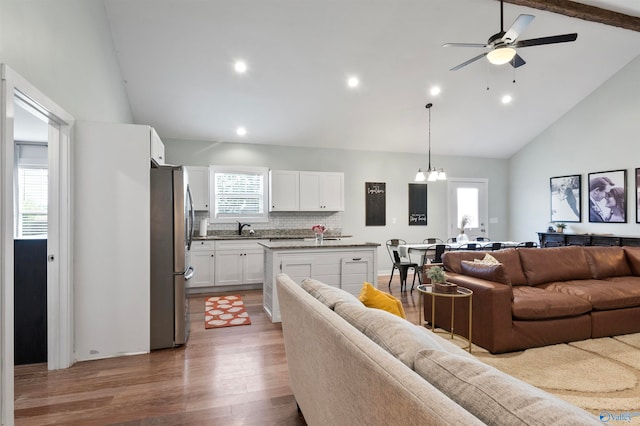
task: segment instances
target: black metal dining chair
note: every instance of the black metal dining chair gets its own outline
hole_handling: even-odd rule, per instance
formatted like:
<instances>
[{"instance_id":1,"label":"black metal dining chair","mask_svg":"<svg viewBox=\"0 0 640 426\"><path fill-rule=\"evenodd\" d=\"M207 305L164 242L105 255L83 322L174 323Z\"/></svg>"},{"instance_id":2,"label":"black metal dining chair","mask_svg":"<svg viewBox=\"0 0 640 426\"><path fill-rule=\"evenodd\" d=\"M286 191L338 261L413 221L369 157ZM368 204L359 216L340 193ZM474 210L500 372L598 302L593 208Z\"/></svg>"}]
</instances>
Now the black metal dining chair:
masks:
<instances>
[{"instance_id":1,"label":"black metal dining chair","mask_svg":"<svg viewBox=\"0 0 640 426\"><path fill-rule=\"evenodd\" d=\"M400 282L401 292L406 290L406 284L408 273L410 269L414 269L412 288L415 283L416 274L418 278L420 284L422 279L418 273L420 266L418 263L403 259L399 254L398 245L402 244L406 244L406 241L401 239L391 239L386 242L387 251L393 264L390 279L388 285L389 291L391 294L391 284L394 272L397 269L400 275Z\"/></svg>"}]
</instances>

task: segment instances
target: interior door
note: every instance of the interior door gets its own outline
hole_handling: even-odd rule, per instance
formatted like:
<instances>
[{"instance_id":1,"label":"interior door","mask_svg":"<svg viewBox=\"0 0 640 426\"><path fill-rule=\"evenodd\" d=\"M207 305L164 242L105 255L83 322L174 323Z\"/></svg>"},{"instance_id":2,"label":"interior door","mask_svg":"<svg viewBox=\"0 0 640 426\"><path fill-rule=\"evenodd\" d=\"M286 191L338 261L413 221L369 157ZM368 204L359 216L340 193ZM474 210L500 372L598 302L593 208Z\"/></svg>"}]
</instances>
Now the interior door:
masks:
<instances>
[{"instance_id":1,"label":"interior door","mask_svg":"<svg viewBox=\"0 0 640 426\"><path fill-rule=\"evenodd\" d=\"M488 180L479 178L475 179L469 178L449 178L448 183L448 237L457 237L461 232L461 224L465 218L469 220L465 220L464 233L468 236L469 240L473 240L478 237L489 237L488 216Z\"/></svg>"}]
</instances>

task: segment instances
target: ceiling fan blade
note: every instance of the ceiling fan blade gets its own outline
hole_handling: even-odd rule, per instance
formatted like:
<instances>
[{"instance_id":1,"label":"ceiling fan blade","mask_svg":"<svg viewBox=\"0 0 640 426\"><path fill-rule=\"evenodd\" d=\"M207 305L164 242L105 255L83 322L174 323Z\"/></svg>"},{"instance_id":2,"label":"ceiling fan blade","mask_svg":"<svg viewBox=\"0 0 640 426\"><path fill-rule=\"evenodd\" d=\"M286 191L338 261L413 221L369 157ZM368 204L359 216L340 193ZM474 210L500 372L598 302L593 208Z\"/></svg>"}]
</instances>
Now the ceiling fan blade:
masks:
<instances>
[{"instance_id":1,"label":"ceiling fan blade","mask_svg":"<svg viewBox=\"0 0 640 426\"><path fill-rule=\"evenodd\" d=\"M516 54L512 60L510 62L513 68L517 68L526 64L526 62L521 56L516 53Z\"/></svg>"},{"instance_id":2,"label":"ceiling fan blade","mask_svg":"<svg viewBox=\"0 0 640 426\"><path fill-rule=\"evenodd\" d=\"M455 71L460 69L480 59L488 54L488 52L485 52L462 63L451 69L449 70L451 71Z\"/></svg>"},{"instance_id":3,"label":"ceiling fan blade","mask_svg":"<svg viewBox=\"0 0 640 426\"><path fill-rule=\"evenodd\" d=\"M482 48L490 47L487 44L483 43L446 43L441 46L443 47L484 47Z\"/></svg>"},{"instance_id":4,"label":"ceiling fan blade","mask_svg":"<svg viewBox=\"0 0 640 426\"><path fill-rule=\"evenodd\" d=\"M512 46L517 48L551 44L569 42L575 41L577 38L577 33L571 33L567 34L553 36L543 37L534 39L522 40L515 42Z\"/></svg>"},{"instance_id":5,"label":"ceiling fan blade","mask_svg":"<svg viewBox=\"0 0 640 426\"><path fill-rule=\"evenodd\" d=\"M520 14L514 22L511 27L507 30L501 40L510 43L516 40L519 36L533 20L536 17L532 15Z\"/></svg>"}]
</instances>

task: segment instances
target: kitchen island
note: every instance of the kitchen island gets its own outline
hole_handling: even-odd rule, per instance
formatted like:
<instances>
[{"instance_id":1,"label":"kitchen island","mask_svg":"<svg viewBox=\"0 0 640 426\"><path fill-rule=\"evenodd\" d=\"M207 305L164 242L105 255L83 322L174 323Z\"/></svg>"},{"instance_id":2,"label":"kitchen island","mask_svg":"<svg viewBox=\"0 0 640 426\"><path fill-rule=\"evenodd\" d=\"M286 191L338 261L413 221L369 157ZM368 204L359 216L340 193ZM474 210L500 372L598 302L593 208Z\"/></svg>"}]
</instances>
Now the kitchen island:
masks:
<instances>
[{"instance_id":1,"label":"kitchen island","mask_svg":"<svg viewBox=\"0 0 640 426\"><path fill-rule=\"evenodd\" d=\"M316 279L326 284L341 288L357 296L364 281L377 285L377 249L380 243L362 242L347 240L328 241L318 244L313 241L281 241L259 242L264 248L264 264L263 307L272 322L280 322L280 311L275 284L277 275L284 272L293 280L298 283L307 278Z\"/></svg>"}]
</instances>

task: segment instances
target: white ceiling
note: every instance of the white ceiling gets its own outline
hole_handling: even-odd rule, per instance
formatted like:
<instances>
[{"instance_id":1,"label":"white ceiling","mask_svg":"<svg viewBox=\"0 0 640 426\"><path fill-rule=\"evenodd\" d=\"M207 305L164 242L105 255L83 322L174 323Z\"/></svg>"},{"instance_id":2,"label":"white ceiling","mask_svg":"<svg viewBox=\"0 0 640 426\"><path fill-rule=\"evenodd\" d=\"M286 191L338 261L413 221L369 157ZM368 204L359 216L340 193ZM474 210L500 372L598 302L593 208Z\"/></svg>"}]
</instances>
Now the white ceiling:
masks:
<instances>
[{"instance_id":1,"label":"white ceiling","mask_svg":"<svg viewBox=\"0 0 640 426\"><path fill-rule=\"evenodd\" d=\"M515 71L509 66L491 66L483 59L453 73L449 69L483 51L475 48L442 48L444 42L483 43L500 29L500 2L488 0L104 0L135 122L153 125L163 138L419 153L426 153L428 116L424 104L432 101L432 150L434 154L507 158L516 152L623 67L640 53L640 33L505 3L505 30L522 12L537 16L519 39L578 32L577 42L518 49L527 64ZM581 2L640 16L640 1L601 1ZM250 68L244 76L234 73L232 63L243 58ZM348 90L344 81L351 75L357 75L362 82L357 90ZM431 85L440 85L443 91L438 97L429 95ZM499 98L508 93L513 96L513 103L504 106ZM235 134L236 127L242 125L249 131L243 138Z\"/></svg>"}]
</instances>

